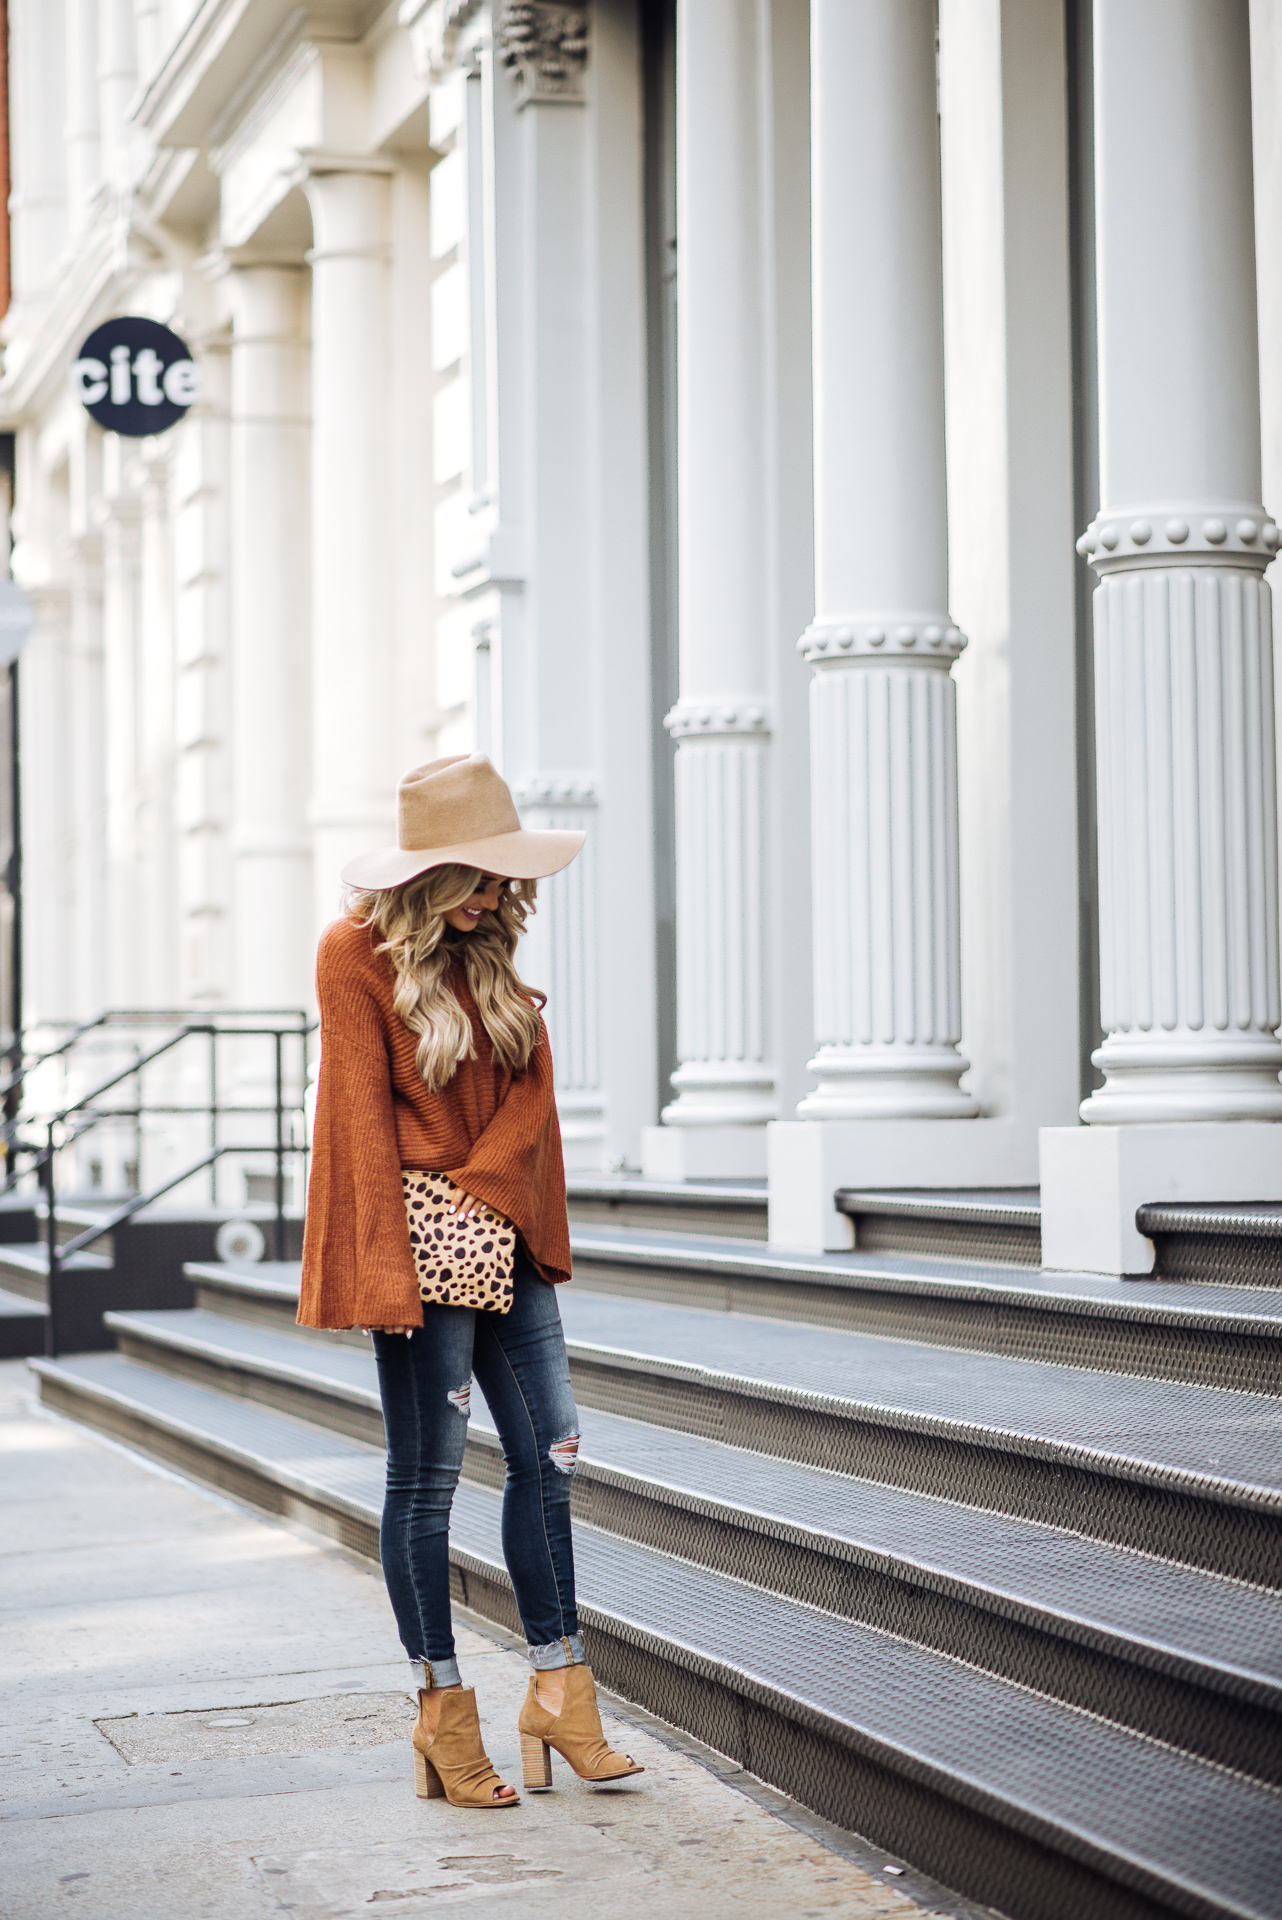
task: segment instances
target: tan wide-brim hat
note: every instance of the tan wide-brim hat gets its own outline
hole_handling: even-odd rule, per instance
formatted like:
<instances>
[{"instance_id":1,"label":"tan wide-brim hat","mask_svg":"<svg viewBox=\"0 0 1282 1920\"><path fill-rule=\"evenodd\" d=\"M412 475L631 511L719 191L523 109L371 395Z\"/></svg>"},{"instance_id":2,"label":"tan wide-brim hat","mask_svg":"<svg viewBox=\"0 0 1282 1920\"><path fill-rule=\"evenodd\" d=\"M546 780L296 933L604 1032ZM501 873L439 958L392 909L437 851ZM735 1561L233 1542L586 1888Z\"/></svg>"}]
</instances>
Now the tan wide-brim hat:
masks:
<instances>
[{"instance_id":1,"label":"tan wide-brim hat","mask_svg":"<svg viewBox=\"0 0 1282 1920\"><path fill-rule=\"evenodd\" d=\"M447 756L414 769L401 778L398 789L398 846L360 856L344 865L340 878L347 885L375 891L401 885L434 868L452 863L508 878L533 879L547 877L565 868L580 850L587 836L582 831L524 830L509 789L485 754Z\"/></svg>"}]
</instances>

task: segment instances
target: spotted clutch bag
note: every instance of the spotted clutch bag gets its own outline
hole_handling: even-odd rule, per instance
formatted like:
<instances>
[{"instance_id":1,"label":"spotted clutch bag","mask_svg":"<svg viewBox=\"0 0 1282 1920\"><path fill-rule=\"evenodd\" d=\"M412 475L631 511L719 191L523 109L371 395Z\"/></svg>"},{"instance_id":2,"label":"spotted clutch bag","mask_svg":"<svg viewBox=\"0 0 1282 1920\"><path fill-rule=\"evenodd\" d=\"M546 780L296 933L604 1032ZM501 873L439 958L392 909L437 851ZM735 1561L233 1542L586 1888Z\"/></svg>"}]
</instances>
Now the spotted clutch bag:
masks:
<instances>
[{"instance_id":1,"label":"spotted clutch bag","mask_svg":"<svg viewBox=\"0 0 1282 1920\"><path fill-rule=\"evenodd\" d=\"M462 1191L445 1174L402 1168L402 1176L410 1243L423 1302L466 1307L507 1313L513 1301L516 1231L510 1221L482 1203L472 1217L464 1218L449 1209L456 1204Z\"/></svg>"}]
</instances>

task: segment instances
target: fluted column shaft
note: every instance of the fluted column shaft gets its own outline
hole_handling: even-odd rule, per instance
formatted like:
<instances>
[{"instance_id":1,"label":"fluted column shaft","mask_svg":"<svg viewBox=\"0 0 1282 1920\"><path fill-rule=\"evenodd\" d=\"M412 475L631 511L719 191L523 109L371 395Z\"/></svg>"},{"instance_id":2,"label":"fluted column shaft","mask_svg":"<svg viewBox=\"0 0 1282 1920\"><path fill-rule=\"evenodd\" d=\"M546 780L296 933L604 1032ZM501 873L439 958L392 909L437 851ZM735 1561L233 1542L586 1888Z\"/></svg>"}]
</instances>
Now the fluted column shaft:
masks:
<instances>
[{"instance_id":1,"label":"fluted column shaft","mask_svg":"<svg viewBox=\"0 0 1282 1920\"><path fill-rule=\"evenodd\" d=\"M390 313L388 230L389 180L383 171L315 171L306 183L316 234L312 262L312 805L314 915L319 925L334 917L340 898L340 867L372 844L395 842L396 710L394 658L392 518L386 496L391 470Z\"/></svg>"},{"instance_id":2,"label":"fluted column shaft","mask_svg":"<svg viewBox=\"0 0 1282 1920\"><path fill-rule=\"evenodd\" d=\"M812 818L817 1090L797 1110L807 1118L968 1117L977 1107L959 1088L960 989L955 700L949 668L966 642L947 614L940 190L934 54L935 11L931 0L811 0L816 570L816 616L799 645L817 669L812 686Z\"/></svg>"},{"instance_id":3,"label":"fluted column shaft","mask_svg":"<svg viewBox=\"0 0 1282 1920\"><path fill-rule=\"evenodd\" d=\"M1280 536L1259 502L1261 486L1247 0L1210 7L1190 0L1096 0L1095 78L1102 511L1079 543L1101 577L1095 596L1095 679L1103 1046L1094 1056L1107 1084L1082 1105L1091 1123L1282 1118L1277 875L1277 824L1270 590L1261 577Z\"/></svg>"},{"instance_id":4,"label":"fluted column shaft","mask_svg":"<svg viewBox=\"0 0 1282 1920\"><path fill-rule=\"evenodd\" d=\"M309 490L308 276L303 266L246 264L234 267L228 279L233 315L231 375L233 610L231 659L232 745L233 974L239 1004L295 1005L305 1003L310 993L311 867L306 808L310 774L308 511Z\"/></svg>"},{"instance_id":5,"label":"fluted column shaft","mask_svg":"<svg viewBox=\"0 0 1282 1920\"><path fill-rule=\"evenodd\" d=\"M760 40L754 0L681 0L678 11L677 86L680 698L666 722L678 745L675 782L677 887L678 1097L662 1114L669 1125L760 1124L777 1115L767 1007L764 925L767 903L765 810L769 763L765 491L765 343L760 135Z\"/></svg>"}]
</instances>

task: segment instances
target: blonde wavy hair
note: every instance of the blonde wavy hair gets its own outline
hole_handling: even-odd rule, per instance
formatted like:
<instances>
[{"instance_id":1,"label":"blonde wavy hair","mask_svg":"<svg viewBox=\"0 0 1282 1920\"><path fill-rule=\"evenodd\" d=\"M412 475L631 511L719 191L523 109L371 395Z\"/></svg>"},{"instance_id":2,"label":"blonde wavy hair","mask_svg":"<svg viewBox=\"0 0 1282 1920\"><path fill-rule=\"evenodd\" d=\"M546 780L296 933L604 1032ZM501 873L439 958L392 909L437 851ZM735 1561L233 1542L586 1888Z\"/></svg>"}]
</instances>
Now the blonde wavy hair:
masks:
<instances>
[{"instance_id":1,"label":"blonde wavy hair","mask_svg":"<svg viewBox=\"0 0 1282 1920\"><path fill-rule=\"evenodd\" d=\"M354 892L347 902L347 916L376 935L375 953L387 956L395 976L393 1003L398 1017L419 1037L415 1063L430 1092L439 1092L449 1083L461 1061L475 1056L471 1025L447 979L451 963L459 962L499 1065L516 1073L524 1072L540 1036L539 1012L547 996L522 982L514 967L515 948L529 914L535 910L536 881L505 880L496 911L486 912L471 933L460 933L445 922L444 913L464 903L488 882L481 869L445 864L397 888Z\"/></svg>"}]
</instances>

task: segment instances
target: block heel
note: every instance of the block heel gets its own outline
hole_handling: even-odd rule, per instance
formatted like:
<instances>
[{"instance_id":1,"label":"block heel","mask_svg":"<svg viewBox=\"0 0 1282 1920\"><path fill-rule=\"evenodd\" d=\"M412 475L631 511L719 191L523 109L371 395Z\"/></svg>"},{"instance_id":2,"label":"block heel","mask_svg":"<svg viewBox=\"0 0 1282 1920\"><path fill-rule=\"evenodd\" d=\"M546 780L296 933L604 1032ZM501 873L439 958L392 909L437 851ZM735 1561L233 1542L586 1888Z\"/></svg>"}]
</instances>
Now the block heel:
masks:
<instances>
[{"instance_id":1,"label":"block heel","mask_svg":"<svg viewBox=\"0 0 1282 1920\"><path fill-rule=\"evenodd\" d=\"M425 1693L419 1692L420 1718L412 1733L417 1796L425 1799L446 1798L452 1806L494 1809L519 1805L519 1796L514 1793L496 1798L496 1790L503 1785L484 1751L473 1689L454 1688L440 1690L435 1736L427 1735L422 1716Z\"/></svg>"},{"instance_id":2,"label":"block heel","mask_svg":"<svg viewBox=\"0 0 1282 1920\"><path fill-rule=\"evenodd\" d=\"M524 1786L528 1791L550 1788L552 1784L551 1751L548 1745L538 1736L520 1732L520 1744Z\"/></svg>"},{"instance_id":3,"label":"block heel","mask_svg":"<svg viewBox=\"0 0 1282 1920\"><path fill-rule=\"evenodd\" d=\"M538 1699L536 1676L531 1676L518 1723L526 1787L551 1786L549 1747L555 1749L568 1762L579 1779L599 1784L632 1777L645 1771L628 1756L610 1749L604 1738L592 1674L586 1665L576 1663L567 1670L561 1712L553 1716Z\"/></svg>"}]
</instances>

